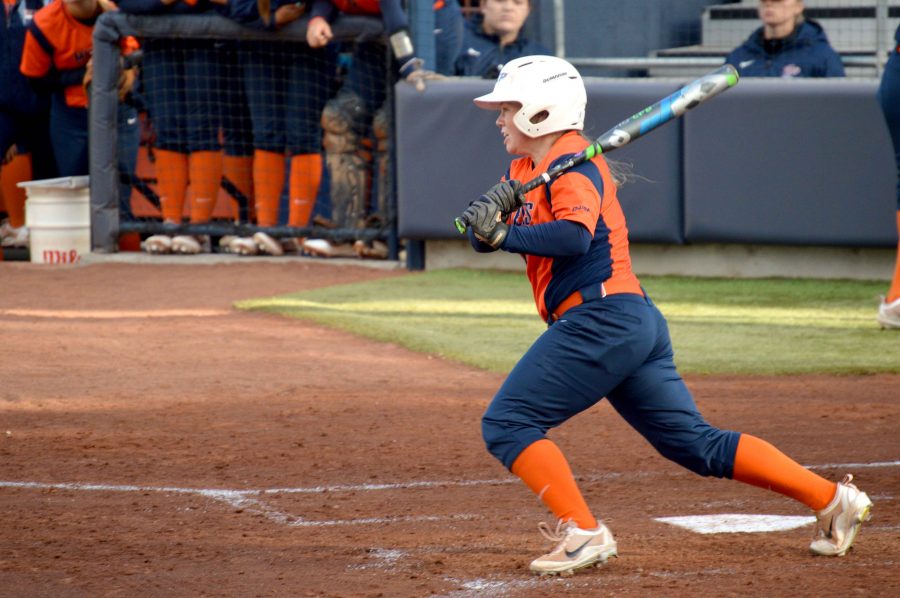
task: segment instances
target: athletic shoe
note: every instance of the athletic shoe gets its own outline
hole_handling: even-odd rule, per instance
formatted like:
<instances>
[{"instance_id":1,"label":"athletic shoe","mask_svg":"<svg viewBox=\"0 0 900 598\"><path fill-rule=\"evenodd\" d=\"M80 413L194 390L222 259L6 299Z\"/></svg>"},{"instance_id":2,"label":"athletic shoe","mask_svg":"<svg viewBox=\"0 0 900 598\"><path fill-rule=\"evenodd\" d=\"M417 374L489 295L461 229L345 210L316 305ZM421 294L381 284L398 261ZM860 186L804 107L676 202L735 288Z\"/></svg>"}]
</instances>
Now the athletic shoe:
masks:
<instances>
[{"instance_id":1,"label":"athletic shoe","mask_svg":"<svg viewBox=\"0 0 900 598\"><path fill-rule=\"evenodd\" d=\"M234 235L223 235L219 240L218 244L219 252L226 253L233 253L231 245L238 238Z\"/></svg>"},{"instance_id":2,"label":"athletic shoe","mask_svg":"<svg viewBox=\"0 0 900 598\"><path fill-rule=\"evenodd\" d=\"M141 243L141 248L148 253L155 254L169 254L172 250L172 238L166 235L161 235L157 234L149 237Z\"/></svg>"},{"instance_id":3,"label":"athletic shoe","mask_svg":"<svg viewBox=\"0 0 900 598\"><path fill-rule=\"evenodd\" d=\"M530 566L531 571L543 575L571 575L577 570L593 566L600 566L612 556L617 556L617 545L609 529L601 523L595 530L585 530L578 528L574 522L559 521L555 531L552 531L546 523L540 523L537 528L546 539L559 543L552 551L534 560Z\"/></svg>"},{"instance_id":4,"label":"athletic shoe","mask_svg":"<svg viewBox=\"0 0 900 598\"><path fill-rule=\"evenodd\" d=\"M310 255L320 257L355 257L356 253L350 244L334 244L327 240L323 239L308 239L303 242L302 248L304 252Z\"/></svg>"},{"instance_id":5,"label":"athletic shoe","mask_svg":"<svg viewBox=\"0 0 900 598\"><path fill-rule=\"evenodd\" d=\"M854 477L849 474L837 485L837 490L834 498L826 508L816 514L817 522L815 540L810 544L810 549L813 554L825 556L842 556L850 549L863 522L869 519L871 515L872 502L864 492L859 491L857 487L850 483Z\"/></svg>"},{"instance_id":6,"label":"athletic shoe","mask_svg":"<svg viewBox=\"0 0 900 598\"><path fill-rule=\"evenodd\" d=\"M193 255L201 253L209 253L211 248L210 245L210 238L206 235L199 235L195 236L185 235L179 235L172 238L171 252L189 255Z\"/></svg>"},{"instance_id":7,"label":"athletic shoe","mask_svg":"<svg viewBox=\"0 0 900 598\"><path fill-rule=\"evenodd\" d=\"M23 248L28 247L29 235L27 227L23 226L16 228L5 224L5 228L2 234L2 241L0 241L0 246L7 247L19 247Z\"/></svg>"},{"instance_id":8,"label":"athletic shoe","mask_svg":"<svg viewBox=\"0 0 900 598\"><path fill-rule=\"evenodd\" d=\"M284 254L284 251L280 241L263 232L258 232L253 235L252 239L256 244L260 251L269 255L276 256L280 256Z\"/></svg>"},{"instance_id":9,"label":"athletic shoe","mask_svg":"<svg viewBox=\"0 0 900 598\"><path fill-rule=\"evenodd\" d=\"M360 258L381 259L387 259L389 251L387 244L381 241L376 240L368 243L358 239L353 246L355 252Z\"/></svg>"},{"instance_id":10,"label":"athletic shoe","mask_svg":"<svg viewBox=\"0 0 900 598\"><path fill-rule=\"evenodd\" d=\"M233 237L229 244L229 250L233 253L245 256L257 255L259 251L257 244L251 237Z\"/></svg>"},{"instance_id":11,"label":"athletic shoe","mask_svg":"<svg viewBox=\"0 0 900 598\"><path fill-rule=\"evenodd\" d=\"M302 246L303 238L281 238L280 240L282 248L285 253L297 253L301 251Z\"/></svg>"},{"instance_id":12,"label":"athletic shoe","mask_svg":"<svg viewBox=\"0 0 900 598\"><path fill-rule=\"evenodd\" d=\"M900 298L890 303L886 302L884 296L882 298L876 318L883 329L900 329Z\"/></svg>"}]
</instances>

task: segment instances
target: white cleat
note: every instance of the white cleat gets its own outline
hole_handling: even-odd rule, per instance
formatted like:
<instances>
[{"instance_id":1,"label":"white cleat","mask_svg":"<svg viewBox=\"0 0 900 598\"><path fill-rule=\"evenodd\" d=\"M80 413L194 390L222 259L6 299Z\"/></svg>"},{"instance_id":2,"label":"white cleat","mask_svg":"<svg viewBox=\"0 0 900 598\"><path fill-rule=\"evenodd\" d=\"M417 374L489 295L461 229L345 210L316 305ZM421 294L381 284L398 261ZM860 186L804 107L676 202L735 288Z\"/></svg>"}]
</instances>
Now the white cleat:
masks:
<instances>
[{"instance_id":1,"label":"white cleat","mask_svg":"<svg viewBox=\"0 0 900 598\"><path fill-rule=\"evenodd\" d=\"M900 329L900 297L889 304L882 298L876 319L880 326L884 329Z\"/></svg>"},{"instance_id":2,"label":"white cleat","mask_svg":"<svg viewBox=\"0 0 900 598\"><path fill-rule=\"evenodd\" d=\"M171 252L176 253L191 255L210 252L210 240L208 236L204 235L193 236L187 235L179 235L172 238Z\"/></svg>"},{"instance_id":3,"label":"white cleat","mask_svg":"<svg viewBox=\"0 0 900 598\"><path fill-rule=\"evenodd\" d=\"M542 575L572 575L576 570L602 565L611 557L617 557L617 544L608 528L601 523L595 530L585 530L578 528L574 522L565 522L559 521L555 531L551 531L548 525L542 522L538 526L539 531L550 541L558 542L557 546L549 553L534 560L530 566L532 572Z\"/></svg>"},{"instance_id":4,"label":"white cleat","mask_svg":"<svg viewBox=\"0 0 900 598\"><path fill-rule=\"evenodd\" d=\"M256 244L260 251L266 254L274 256L281 256L284 254L284 250L280 241L263 232L258 232L253 235L252 239Z\"/></svg>"},{"instance_id":5,"label":"white cleat","mask_svg":"<svg viewBox=\"0 0 900 598\"><path fill-rule=\"evenodd\" d=\"M229 244L229 248L230 252L240 255L247 256L257 255L259 251L257 244L252 238L246 237L234 237Z\"/></svg>"},{"instance_id":6,"label":"white cleat","mask_svg":"<svg viewBox=\"0 0 900 598\"><path fill-rule=\"evenodd\" d=\"M7 247L26 248L29 244L29 232L27 226L15 227L9 226L8 222L4 222L0 228L0 246Z\"/></svg>"},{"instance_id":7,"label":"white cleat","mask_svg":"<svg viewBox=\"0 0 900 598\"><path fill-rule=\"evenodd\" d=\"M172 252L172 240L171 236L158 234L149 237L141 243L141 246L144 251L151 254L167 254Z\"/></svg>"},{"instance_id":8,"label":"white cleat","mask_svg":"<svg viewBox=\"0 0 900 598\"><path fill-rule=\"evenodd\" d=\"M835 496L830 504L824 509L816 514L816 536L810 546L810 551L814 554L824 556L843 556L851 548L862 524L871 517L872 502L864 492L859 491L857 487L850 483L854 477L849 474L838 484Z\"/></svg>"}]
</instances>

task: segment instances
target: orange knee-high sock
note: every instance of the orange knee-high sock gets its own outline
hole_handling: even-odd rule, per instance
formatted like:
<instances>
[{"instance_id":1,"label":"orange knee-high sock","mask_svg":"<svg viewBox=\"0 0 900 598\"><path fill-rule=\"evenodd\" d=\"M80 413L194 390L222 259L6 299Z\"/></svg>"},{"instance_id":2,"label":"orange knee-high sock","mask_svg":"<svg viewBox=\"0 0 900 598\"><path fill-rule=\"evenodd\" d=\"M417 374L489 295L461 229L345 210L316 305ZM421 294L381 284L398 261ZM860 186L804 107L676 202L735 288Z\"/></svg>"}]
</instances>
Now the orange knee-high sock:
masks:
<instances>
[{"instance_id":1,"label":"orange knee-high sock","mask_svg":"<svg viewBox=\"0 0 900 598\"><path fill-rule=\"evenodd\" d=\"M209 221L214 210L219 191L223 169L222 151L200 151L191 153L189 159L191 223L203 223Z\"/></svg>"},{"instance_id":2,"label":"orange knee-high sock","mask_svg":"<svg viewBox=\"0 0 900 598\"><path fill-rule=\"evenodd\" d=\"M181 223L188 180L188 154L167 150L156 150L155 169L163 219L167 222Z\"/></svg>"},{"instance_id":3,"label":"orange knee-high sock","mask_svg":"<svg viewBox=\"0 0 900 598\"><path fill-rule=\"evenodd\" d=\"M895 269L891 285L886 298L889 303L894 301L900 298L900 242L898 242L897 255ZM897 221L898 237L900 237L900 210L897 213Z\"/></svg>"},{"instance_id":4,"label":"orange knee-high sock","mask_svg":"<svg viewBox=\"0 0 900 598\"><path fill-rule=\"evenodd\" d=\"M280 199L285 177L285 154L261 150L256 150L254 154L253 173L253 180L256 197L256 203L257 221L260 226L274 226L278 223Z\"/></svg>"},{"instance_id":5,"label":"orange knee-high sock","mask_svg":"<svg viewBox=\"0 0 900 598\"><path fill-rule=\"evenodd\" d=\"M0 174L0 184L10 227L19 228L25 224L25 209L26 193L24 189L17 187L17 183L31 180L32 174L31 156L27 154L15 156L12 161L2 167Z\"/></svg>"},{"instance_id":6,"label":"orange knee-high sock","mask_svg":"<svg viewBox=\"0 0 900 598\"><path fill-rule=\"evenodd\" d=\"M573 521L582 529L595 529L598 524L586 503L579 489L566 459L558 447L549 439L543 439L530 444L517 458L511 466L512 473L522 479L556 517L564 521Z\"/></svg>"},{"instance_id":7,"label":"orange knee-high sock","mask_svg":"<svg viewBox=\"0 0 900 598\"><path fill-rule=\"evenodd\" d=\"M253 199L253 160L252 156L231 156L225 155L223 162L223 175L231 181L237 188L248 200L247 213L248 220L252 222L254 218ZM234 219L237 220L239 213L239 207L237 201L233 199L232 203Z\"/></svg>"},{"instance_id":8,"label":"orange knee-high sock","mask_svg":"<svg viewBox=\"0 0 900 598\"><path fill-rule=\"evenodd\" d=\"M291 160L291 166L289 188L290 199L289 220L289 226L303 227L308 224L314 205L320 182L322 167L322 158L320 154L304 154L293 156Z\"/></svg>"},{"instance_id":9,"label":"orange knee-high sock","mask_svg":"<svg viewBox=\"0 0 900 598\"><path fill-rule=\"evenodd\" d=\"M788 457L768 442L747 434L741 434L734 462L733 479L762 488L769 489L795 499L818 511L826 507L833 498L837 488L836 484L827 480L805 468Z\"/></svg>"}]
</instances>

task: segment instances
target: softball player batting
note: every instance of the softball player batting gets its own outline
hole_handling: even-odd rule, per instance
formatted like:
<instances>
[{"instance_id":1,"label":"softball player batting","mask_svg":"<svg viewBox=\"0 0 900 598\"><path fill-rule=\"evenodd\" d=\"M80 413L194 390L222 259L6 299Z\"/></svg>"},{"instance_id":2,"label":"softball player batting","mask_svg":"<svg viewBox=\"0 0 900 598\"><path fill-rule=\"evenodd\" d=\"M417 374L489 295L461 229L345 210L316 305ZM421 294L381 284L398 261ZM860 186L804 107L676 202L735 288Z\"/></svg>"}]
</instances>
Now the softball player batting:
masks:
<instances>
[{"instance_id":1,"label":"softball player batting","mask_svg":"<svg viewBox=\"0 0 900 598\"><path fill-rule=\"evenodd\" d=\"M508 153L518 155L501 181L469 206L463 215L473 248L480 253L500 250L523 254L538 311L549 326L511 371L482 418L482 431L488 450L514 474L521 478L559 520L554 530L543 522L538 529L557 546L531 563L531 570L540 574L569 574L578 569L601 564L618 551L611 531L597 519L584 500L562 451L544 434L606 397L617 412L667 458L701 475L729 478L784 494L814 509L817 519L816 535L809 549L816 555L841 556L849 550L863 521L869 519L872 502L851 483L851 474L836 485L801 466L767 442L747 434L717 429L703 419L674 364L667 324L631 270L626 223L616 195L616 179L601 155L583 163L556 179L522 196L520 180L530 180L585 149L591 143L582 136L586 99L585 85L576 69L566 61L551 56L529 56L510 61L502 69L492 92L473 100L481 108L500 111L496 122Z\"/></svg>"}]
</instances>

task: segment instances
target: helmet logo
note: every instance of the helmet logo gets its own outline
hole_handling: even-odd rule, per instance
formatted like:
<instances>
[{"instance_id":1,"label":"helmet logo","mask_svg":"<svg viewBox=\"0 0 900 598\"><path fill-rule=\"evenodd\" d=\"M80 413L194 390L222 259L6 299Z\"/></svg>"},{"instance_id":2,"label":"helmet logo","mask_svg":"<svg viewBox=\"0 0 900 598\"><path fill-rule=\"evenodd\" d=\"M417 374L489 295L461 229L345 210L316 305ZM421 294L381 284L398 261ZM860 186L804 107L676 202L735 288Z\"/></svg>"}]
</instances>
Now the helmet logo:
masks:
<instances>
[{"instance_id":1,"label":"helmet logo","mask_svg":"<svg viewBox=\"0 0 900 598\"><path fill-rule=\"evenodd\" d=\"M548 83L548 82L558 78L566 76L566 72L562 72L547 78L543 79L542 83Z\"/></svg>"}]
</instances>

